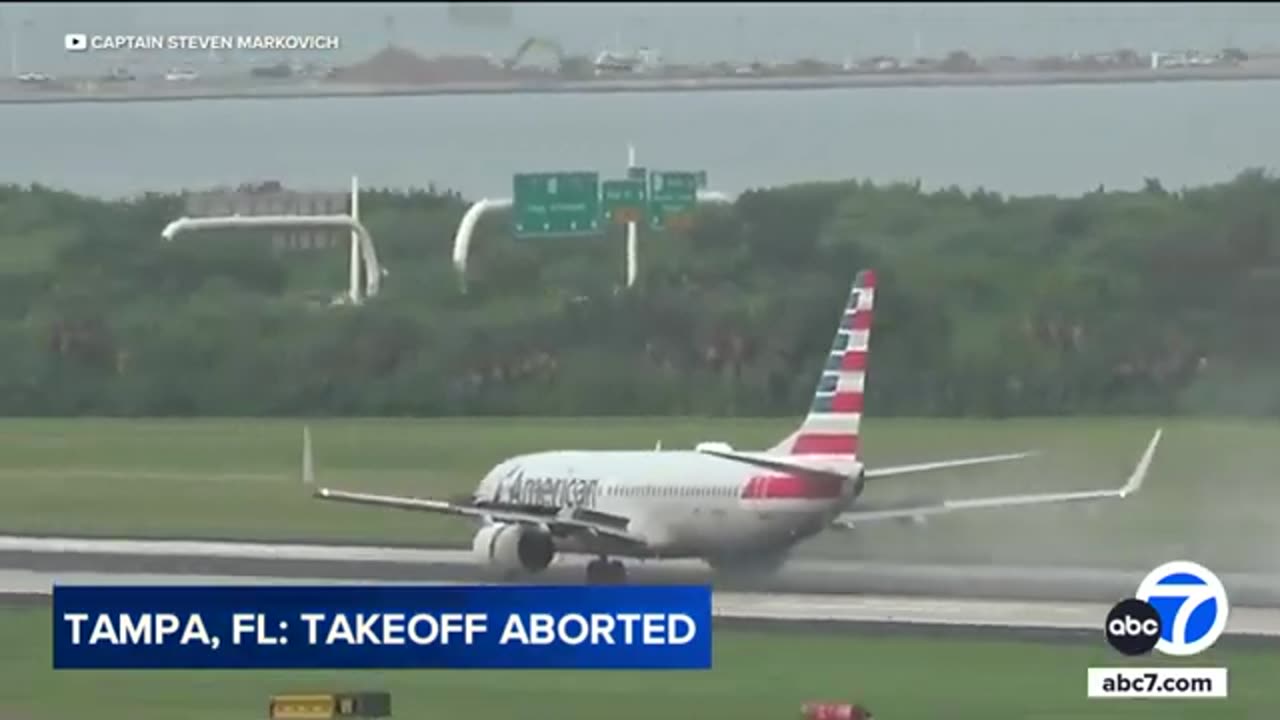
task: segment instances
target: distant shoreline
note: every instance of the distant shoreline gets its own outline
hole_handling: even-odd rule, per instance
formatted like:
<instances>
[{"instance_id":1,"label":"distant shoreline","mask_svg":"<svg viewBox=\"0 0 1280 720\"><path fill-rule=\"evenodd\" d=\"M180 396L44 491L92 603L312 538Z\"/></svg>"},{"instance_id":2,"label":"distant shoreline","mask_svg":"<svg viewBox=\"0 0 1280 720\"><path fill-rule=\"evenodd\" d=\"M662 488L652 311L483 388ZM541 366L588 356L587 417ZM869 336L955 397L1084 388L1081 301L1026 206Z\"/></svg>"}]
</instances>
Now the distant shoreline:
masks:
<instances>
[{"instance_id":1,"label":"distant shoreline","mask_svg":"<svg viewBox=\"0 0 1280 720\"><path fill-rule=\"evenodd\" d=\"M0 105L35 104L122 103L215 100L268 100L470 95L569 94L600 94L899 88L1055 86L1059 85L1104 85L1208 81L1225 82L1280 80L1280 67L1264 69L1206 68L1119 70L1083 72L1004 72L961 74L932 73L759 78L755 77L632 79L575 81L454 83L423 85L327 85L267 86L227 88L141 90L126 93L0 89Z\"/></svg>"}]
</instances>

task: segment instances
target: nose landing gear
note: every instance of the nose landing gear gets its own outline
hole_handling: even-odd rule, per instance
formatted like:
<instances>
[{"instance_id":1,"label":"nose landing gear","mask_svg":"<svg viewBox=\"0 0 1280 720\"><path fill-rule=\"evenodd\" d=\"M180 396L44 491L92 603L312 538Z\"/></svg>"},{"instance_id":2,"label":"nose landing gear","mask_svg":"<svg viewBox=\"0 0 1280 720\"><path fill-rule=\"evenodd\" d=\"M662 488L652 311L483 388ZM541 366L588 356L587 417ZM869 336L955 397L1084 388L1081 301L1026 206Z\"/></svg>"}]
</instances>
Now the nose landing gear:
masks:
<instances>
[{"instance_id":1,"label":"nose landing gear","mask_svg":"<svg viewBox=\"0 0 1280 720\"><path fill-rule=\"evenodd\" d=\"M586 567L586 582L593 585L614 584L625 584L627 575L626 569L622 562L604 557L600 557L589 562Z\"/></svg>"}]
</instances>

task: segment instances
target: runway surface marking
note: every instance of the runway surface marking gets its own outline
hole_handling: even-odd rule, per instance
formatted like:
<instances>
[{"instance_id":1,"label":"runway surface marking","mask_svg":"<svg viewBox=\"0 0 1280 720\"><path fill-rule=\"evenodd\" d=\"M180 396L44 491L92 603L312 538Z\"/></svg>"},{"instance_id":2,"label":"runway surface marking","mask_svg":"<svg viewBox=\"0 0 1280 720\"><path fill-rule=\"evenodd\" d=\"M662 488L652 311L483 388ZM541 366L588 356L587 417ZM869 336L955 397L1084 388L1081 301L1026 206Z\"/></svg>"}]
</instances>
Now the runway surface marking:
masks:
<instances>
[{"instance_id":1,"label":"runway surface marking","mask_svg":"<svg viewBox=\"0 0 1280 720\"><path fill-rule=\"evenodd\" d=\"M0 551L126 556L184 556L247 559L312 560L321 561L370 561L417 564L430 563L468 563L474 556L467 550L425 549L393 547L331 545L317 544L187 540L99 539L46 537L0 536Z\"/></svg>"},{"instance_id":2,"label":"runway surface marking","mask_svg":"<svg viewBox=\"0 0 1280 720\"><path fill-rule=\"evenodd\" d=\"M881 596L846 597L826 595L737 594L715 595L716 616L802 621L871 622L1091 630L1101 634L1103 623L1112 605L1103 603L996 601L964 599ZM1237 635L1280 637L1280 609L1258 608L1232 608L1226 633Z\"/></svg>"},{"instance_id":3,"label":"runway surface marking","mask_svg":"<svg viewBox=\"0 0 1280 720\"><path fill-rule=\"evenodd\" d=\"M280 482L294 479L287 473L195 473L179 470L169 471L156 469L142 470L106 470L91 468L54 467L43 466L36 468L20 468L8 467L0 468L0 479L20 480L25 479L92 480L148 480L185 481Z\"/></svg>"},{"instance_id":4,"label":"runway surface marking","mask_svg":"<svg viewBox=\"0 0 1280 720\"><path fill-rule=\"evenodd\" d=\"M40 554L101 555L124 557L184 557L325 562L373 562L397 564L473 564L476 556L468 549L422 548L331 543L184 539L110 538L88 538L0 534L0 552L20 552ZM898 564L870 561L844 561L797 557L786 567L815 571L843 571L868 570L916 575L922 573L963 582L980 577L1015 577L1033 580L1061 580L1067 578L1084 582L1119 581L1137 585L1149 568L1129 570L1068 567L1024 567L914 563ZM1257 573L1220 573L1220 577L1243 583L1280 584L1280 576ZM706 569L705 564L697 560L673 559L649 563L637 562L636 567L660 567L666 569ZM566 555L557 557L552 567L581 566L590 558Z\"/></svg>"},{"instance_id":5,"label":"runway surface marking","mask_svg":"<svg viewBox=\"0 0 1280 720\"><path fill-rule=\"evenodd\" d=\"M1107 604L933 599L917 597L873 596L846 597L823 595L717 592L713 598L714 615L719 618L806 622L867 623L1087 630L1101 631L1109 608ZM339 581L328 579L158 574L59 573L19 570L0 570L0 595L50 595L54 585L155 585L159 584L214 585L455 585L450 582ZM1226 632L1232 635L1280 637L1280 609L1233 608Z\"/></svg>"}]
</instances>

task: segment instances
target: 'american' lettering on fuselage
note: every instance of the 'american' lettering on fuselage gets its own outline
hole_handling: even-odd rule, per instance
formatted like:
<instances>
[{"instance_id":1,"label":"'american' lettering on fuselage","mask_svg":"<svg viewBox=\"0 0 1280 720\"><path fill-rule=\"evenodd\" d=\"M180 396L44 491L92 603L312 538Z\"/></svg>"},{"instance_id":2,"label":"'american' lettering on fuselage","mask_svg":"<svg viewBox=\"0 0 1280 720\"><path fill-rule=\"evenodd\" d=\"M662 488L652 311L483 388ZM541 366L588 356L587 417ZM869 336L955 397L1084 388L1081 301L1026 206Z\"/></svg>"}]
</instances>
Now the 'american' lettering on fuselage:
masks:
<instances>
[{"instance_id":1,"label":"'american' lettering on fuselage","mask_svg":"<svg viewBox=\"0 0 1280 720\"><path fill-rule=\"evenodd\" d=\"M600 482L596 479L553 477L525 477L523 471L519 471L499 490L498 501L505 504L525 506L596 508Z\"/></svg>"}]
</instances>

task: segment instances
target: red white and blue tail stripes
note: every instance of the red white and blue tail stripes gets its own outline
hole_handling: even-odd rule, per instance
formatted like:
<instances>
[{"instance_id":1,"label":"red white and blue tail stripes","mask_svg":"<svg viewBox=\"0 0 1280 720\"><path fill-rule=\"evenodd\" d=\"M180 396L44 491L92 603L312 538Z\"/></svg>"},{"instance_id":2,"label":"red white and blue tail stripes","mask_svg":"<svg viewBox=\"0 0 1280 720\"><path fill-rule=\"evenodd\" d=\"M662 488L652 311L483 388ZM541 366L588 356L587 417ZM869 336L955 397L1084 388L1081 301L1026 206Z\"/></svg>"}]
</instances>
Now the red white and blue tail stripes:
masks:
<instances>
[{"instance_id":1,"label":"red white and blue tail stripes","mask_svg":"<svg viewBox=\"0 0 1280 720\"><path fill-rule=\"evenodd\" d=\"M875 276L873 271L867 270L857 275L821 376L808 414L792 441L789 452L793 454L856 455L859 450L859 428L862 415L868 352L874 297Z\"/></svg>"}]
</instances>

